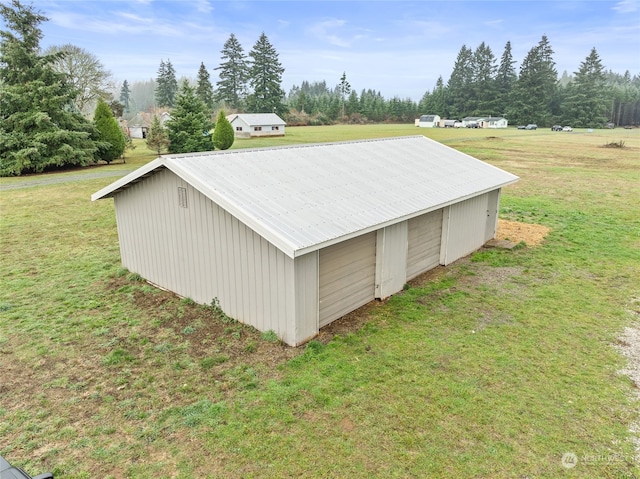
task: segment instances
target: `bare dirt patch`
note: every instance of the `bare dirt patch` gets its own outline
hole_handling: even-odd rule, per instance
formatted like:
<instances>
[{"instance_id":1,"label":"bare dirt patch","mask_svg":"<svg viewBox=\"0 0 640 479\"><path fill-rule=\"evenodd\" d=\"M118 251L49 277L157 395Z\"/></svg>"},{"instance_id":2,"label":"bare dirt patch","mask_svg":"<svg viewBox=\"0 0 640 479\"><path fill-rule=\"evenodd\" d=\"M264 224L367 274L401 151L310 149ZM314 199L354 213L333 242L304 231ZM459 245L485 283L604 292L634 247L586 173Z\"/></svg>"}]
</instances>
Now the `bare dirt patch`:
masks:
<instances>
[{"instance_id":1,"label":"bare dirt patch","mask_svg":"<svg viewBox=\"0 0 640 479\"><path fill-rule=\"evenodd\" d=\"M508 240L514 243L524 242L528 246L536 246L542 243L551 230L551 228L542 225L525 223L499 219L497 228L496 239Z\"/></svg>"}]
</instances>

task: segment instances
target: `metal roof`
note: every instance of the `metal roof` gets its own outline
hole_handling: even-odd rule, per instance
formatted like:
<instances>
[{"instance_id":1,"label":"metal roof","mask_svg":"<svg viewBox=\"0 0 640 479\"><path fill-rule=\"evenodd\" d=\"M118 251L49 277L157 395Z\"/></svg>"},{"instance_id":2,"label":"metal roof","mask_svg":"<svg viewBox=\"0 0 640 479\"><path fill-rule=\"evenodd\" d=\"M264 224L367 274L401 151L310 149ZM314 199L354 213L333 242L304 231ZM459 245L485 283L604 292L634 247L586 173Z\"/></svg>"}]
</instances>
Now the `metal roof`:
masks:
<instances>
[{"instance_id":1,"label":"metal roof","mask_svg":"<svg viewBox=\"0 0 640 479\"><path fill-rule=\"evenodd\" d=\"M258 113L254 114L236 114L228 115L227 118L230 122L239 117L241 119L250 126L278 125L284 125L287 123L275 113Z\"/></svg>"},{"instance_id":2,"label":"metal roof","mask_svg":"<svg viewBox=\"0 0 640 479\"><path fill-rule=\"evenodd\" d=\"M253 229L292 258L376 229L440 208L518 181L516 176L423 136L384 139L256 149L240 149L160 157L92 195L92 200L110 197L160 168L167 168Z\"/></svg>"}]
</instances>

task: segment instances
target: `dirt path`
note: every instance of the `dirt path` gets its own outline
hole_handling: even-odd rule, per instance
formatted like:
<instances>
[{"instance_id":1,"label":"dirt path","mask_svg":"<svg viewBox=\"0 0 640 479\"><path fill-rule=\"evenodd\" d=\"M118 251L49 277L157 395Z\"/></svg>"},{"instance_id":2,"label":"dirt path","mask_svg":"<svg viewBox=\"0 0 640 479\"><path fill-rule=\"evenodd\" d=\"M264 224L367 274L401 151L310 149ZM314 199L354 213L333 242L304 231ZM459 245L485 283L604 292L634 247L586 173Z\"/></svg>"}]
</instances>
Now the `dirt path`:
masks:
<instances>
[{"instance_id":1,"label":"dirt path","mask_svg":"<svg viewBox=\"0 0 640 479\"><path fill-rule=\"evenodd\" d=\"M134 170L114 170L110 171L93 171L71 175L60 176L55 174L47 175L41 175L26 177L20 181L5 183L4 179L0 179L0 191L20 189L57 184L61 184L107 177L120 177L129 173Z\"/></svg>"}]
</instances>

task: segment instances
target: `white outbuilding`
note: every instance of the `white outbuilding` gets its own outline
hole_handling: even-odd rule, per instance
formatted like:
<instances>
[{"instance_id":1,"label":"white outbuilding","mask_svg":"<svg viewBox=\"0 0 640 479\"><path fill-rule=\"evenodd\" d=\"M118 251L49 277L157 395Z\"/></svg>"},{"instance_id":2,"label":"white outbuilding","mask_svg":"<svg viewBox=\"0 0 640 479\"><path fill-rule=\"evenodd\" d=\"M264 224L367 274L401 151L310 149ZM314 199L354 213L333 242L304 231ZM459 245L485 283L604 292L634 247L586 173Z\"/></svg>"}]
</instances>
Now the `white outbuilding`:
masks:
<instances>
[{"instance_id":1,"label":"white outbuilding","mask_svg":"<svg viewBox=\"0 0 640 479\"><path fill-rule=\"evenodd\" d=\"M235 136L239 138L262 137L285 136L285 130L286 122L275 113L257 113L255 114L231 114L226 117L233 127Z\"/></svg>"},{"instance_id":2,"label":"white outbuilding","mask_svg":"<svg viewBox=\"0 0 640 479\"><path fill-rule=\"evenodd\" d=\"M419 118L418 126L421 127L431 128L438 127L441 120L441 117L438 115L421 115L420 120Z\"/></svg>"},{"instance_id":3,"label":"white outbuilding","mask_svg":"<svg viewBox=\"0 0 640 479\"><path fill-rule=\"evenodd\" d=\"M501 188L519 179L512 174L422 136L258 149L244 149L162 156L93 194L92 200L114 197L122 265L154 284L205 305L216 298L227 315L263 331L273 330L286 344L296 346L316 336L320 328L376 298L385 298L401 290L407 281L440 264L444 266L476 250L495 236Z\"/></svg>"}]
</instances>

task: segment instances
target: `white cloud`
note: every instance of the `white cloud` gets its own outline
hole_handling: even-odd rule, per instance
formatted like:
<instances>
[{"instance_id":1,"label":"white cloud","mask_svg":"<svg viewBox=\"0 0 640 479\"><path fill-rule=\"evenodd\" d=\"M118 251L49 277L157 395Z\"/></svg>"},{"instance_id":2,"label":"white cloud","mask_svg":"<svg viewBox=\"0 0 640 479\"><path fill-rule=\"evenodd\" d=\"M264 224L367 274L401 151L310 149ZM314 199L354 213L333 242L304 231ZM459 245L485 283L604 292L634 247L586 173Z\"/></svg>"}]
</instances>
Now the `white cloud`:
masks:
<instances>
[{"instance_id":1,"label":"white cloud","mask_svg":"<svg viewBox=\"0 0 640 479\"><path fill-rule=\"evenodd\" d=\"M197 0L196 3L196 10L201 13L210 13L213 9L213 7L208 0Z\"/></svg>"},{"instance_id":2,"label":"white cloud","mask_svg":"<svg viewBox=\"0 0 640 479\"><path fill-rule=\"evenodd\" d=\"M638 10L638 4L637 0L622 0L617 3L612 8L619 13L625 14L634 12Z\"/></svg>"},{"instance_id":3,"label":"white cloud","mask_svg":"<svg viewBox=\"0 0 640 479\"><path fill-rule=\"evenodd\" d=\"M350 42L340 37L336 34L331 32L335 30L340 29L346 25L346 21L338 19L331 19L316 23L309 28L308 31L310 33L318 39L333 45L346 48L350 46Z\"/></svg>"}]
</instances>

